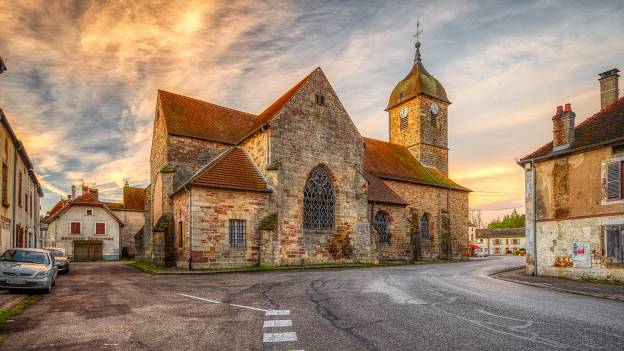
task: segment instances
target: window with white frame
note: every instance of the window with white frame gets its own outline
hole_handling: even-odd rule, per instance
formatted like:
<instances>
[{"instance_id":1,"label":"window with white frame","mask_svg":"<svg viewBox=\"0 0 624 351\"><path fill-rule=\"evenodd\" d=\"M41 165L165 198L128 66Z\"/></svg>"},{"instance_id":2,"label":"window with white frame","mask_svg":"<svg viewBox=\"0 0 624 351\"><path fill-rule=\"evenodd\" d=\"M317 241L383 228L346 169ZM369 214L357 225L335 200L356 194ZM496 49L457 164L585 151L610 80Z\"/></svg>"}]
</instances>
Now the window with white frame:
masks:
<instances>
[{"instance_id":1,"label":"window with white frame","mask_svg":"<svg viewBox=\"0 0 624 351\"><path fill-rule=\"evenodd\" d=\"M106 223L104 222L96 222L95 225L95 234L98 235L106 235Z\"/></svg>"},{"instance_id":2,"label":"window with white frame","mask_svg":"<svg viewBox=\"0 0 624 351\"><path fill-rule=\"evenodd\" d=\"M245 233L246 221L237 219L229 219L229 243L231 247L245 247Z\"/></svg>"},{"instance_id":3,"label":"window with white frame","mask_svg":"<svg viewBox=\"0 0 624 351\"><path fill-rule=\"evenodd\" d=\"M81 229L82 223L78 221L74 221L70 222L70 234L82 234L82 230Z\"/></svg>"},{"instance_id":4,"label":"window with white frame","mask_svg":"<svg viewBox=\"0 0 624 351\"><path fill-rule=\"evenodd\" d=\"M624 172L624 156L620 156L609 159L602 162L602 177L603 199L603 203L624 200L624 188L623 184Z\"/></svg>"}]
</instances>

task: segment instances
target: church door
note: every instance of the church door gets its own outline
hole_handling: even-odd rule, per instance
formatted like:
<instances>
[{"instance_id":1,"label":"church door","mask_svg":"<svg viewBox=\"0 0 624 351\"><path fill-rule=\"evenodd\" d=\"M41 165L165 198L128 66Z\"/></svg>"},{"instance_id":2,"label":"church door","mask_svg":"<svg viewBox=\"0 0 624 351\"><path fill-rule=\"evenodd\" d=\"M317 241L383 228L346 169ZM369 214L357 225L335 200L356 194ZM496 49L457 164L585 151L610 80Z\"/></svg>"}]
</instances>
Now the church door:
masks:
<instances>
[{"instance_id":1,"label":"church door","mask_svg":"<svg viewBox=\"0 0 624 351\"><path fill-rule=\"evenodd\" d=\"M439 219L440 250L440 258L445 259L452 259L452 245L450 229L450 218L449 213L443 210L440 210Z\"/></svg>"}]
</instances>

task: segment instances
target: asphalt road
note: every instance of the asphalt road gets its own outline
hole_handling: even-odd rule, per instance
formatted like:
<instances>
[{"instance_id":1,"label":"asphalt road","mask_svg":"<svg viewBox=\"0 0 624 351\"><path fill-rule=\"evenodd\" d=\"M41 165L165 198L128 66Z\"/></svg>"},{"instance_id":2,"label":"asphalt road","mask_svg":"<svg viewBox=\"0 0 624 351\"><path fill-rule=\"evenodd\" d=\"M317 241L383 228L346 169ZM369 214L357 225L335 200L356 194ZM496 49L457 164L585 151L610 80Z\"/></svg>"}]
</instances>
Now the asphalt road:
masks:
<instances>
[{"instance_id":1,"label":"asphalt road","mask_svg":"<svg viewBox=\"0 0 624 351\"><path fill-rule=\"evenodd\" d=\"M624 302L574 295L497 280L487 276L502 267L510 267L522 263L519 258L512 258L462 263L380 268L173 276L150 276L127 265L106 263L74 264L71 274L60 277L55 290L10 323L0 326L0 334L7 335L0 349L7 350L393 350L622 350L624 346Z\"/></svg>"}]
</instances>

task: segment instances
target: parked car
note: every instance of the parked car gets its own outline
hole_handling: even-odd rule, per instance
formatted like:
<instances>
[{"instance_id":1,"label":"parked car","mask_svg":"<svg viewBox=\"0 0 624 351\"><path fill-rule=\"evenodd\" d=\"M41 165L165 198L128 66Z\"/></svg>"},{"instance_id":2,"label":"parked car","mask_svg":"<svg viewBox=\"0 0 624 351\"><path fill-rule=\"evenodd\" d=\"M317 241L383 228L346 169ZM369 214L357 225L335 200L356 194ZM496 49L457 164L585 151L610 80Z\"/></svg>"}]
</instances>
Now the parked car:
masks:
<instances>
[{"instance_id":1,"label":"parked car","mask_svg":"<svg viewBox=\"0 0 624 351\"><path fill-rule=\"evenodd\" d=\"M50 292L56 281L58 270L54 263L54 258L45 250L41 249L19 248L15 248L5 251L0 257L0 288L15 289L41 290L45 292Z\"/></svg>"},{"instance_id":2,"label":"parked car","mask_svg":"<svg viewBox=\"0 0 624 351\"><path fill-rule=\"evenodd\" d=\"M62 248L57 248L49 247L44 249L54 258L54 262L58 269L60 273L69 273L70 265L70 258L66 255L66 251Z\"/></svg>"},{"instance_id":3,"label":"parked car","mask_svg":"<svg viewBox=\"0 0 624 351\"><path fill-rule=\"evenodd\" d=\"M474 251L474 256L477 257L487 257L488 255L488 249L486 248L479 248Z\"/></svg>"}]
</instances>

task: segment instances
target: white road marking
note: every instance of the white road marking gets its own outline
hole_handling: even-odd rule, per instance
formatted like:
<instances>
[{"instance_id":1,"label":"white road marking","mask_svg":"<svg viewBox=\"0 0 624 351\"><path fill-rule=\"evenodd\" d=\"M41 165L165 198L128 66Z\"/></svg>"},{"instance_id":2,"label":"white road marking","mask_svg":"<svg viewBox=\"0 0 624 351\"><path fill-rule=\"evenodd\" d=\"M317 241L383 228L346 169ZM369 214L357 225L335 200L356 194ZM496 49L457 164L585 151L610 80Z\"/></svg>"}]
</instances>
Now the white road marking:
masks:
<instances>
[{"instance_id":1,"label":"white road marking","mask_svg":"<svg viewBox=\"0 0 624 351\"><path fill-rule=\"evenodd\" d=\"M270 316L283 316L290 315L290 310L267 310L265 314L265 315Z\"/></svg>"},{"instance_id":2,"label":"white road marking","mask_svg":"<svg viewBox=\"0 0 624 351\"><path fill-rule=\"evenodd\" d=\"M185 294L179 294L179 295L195 299L212 303L217 304L225 304L234 307L252 310L268 313L271 311L263 309L262 309L254 307L235 304L224 303L220 301L212 300L194 296Z\"/></svg>"},{"instance_id":3,"label":"white road marking","mask_svg":"<svg viewBox=\"0 0 624 351\"><path fill-rule=\"evenodd\" d=\"M287 327L291 327L292 325L292 320L266 320L268 321L264 321L263 327L266 328L270 328Z\"/></svg>"},{"instance_id":4,"label":"white road marking","mask_svg":"<svg viewBox=\"0 0 624 351\"><path fill-rule=\"evenodd\" d=\"M284 333L264 333L263 338L263 342L267 343L270 342L286 342L297 341L297 337L296 332L288 332Z\"/></svg>"}]
</instances>

